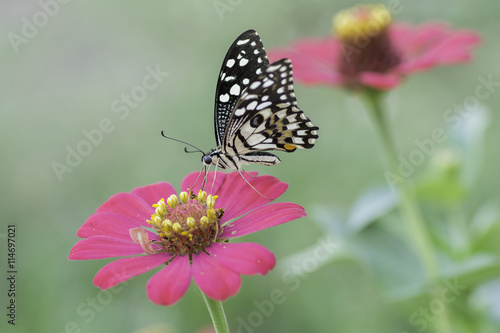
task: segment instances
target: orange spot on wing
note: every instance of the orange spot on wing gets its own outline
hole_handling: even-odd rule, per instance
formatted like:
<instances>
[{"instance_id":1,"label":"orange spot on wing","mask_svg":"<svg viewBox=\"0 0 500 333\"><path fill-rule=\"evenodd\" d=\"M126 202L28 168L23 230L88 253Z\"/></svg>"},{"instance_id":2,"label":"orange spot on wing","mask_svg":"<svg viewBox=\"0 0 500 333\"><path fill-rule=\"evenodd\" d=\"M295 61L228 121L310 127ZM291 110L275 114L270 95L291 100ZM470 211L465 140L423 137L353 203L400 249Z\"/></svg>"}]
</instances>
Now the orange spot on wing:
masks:
<instances>
[{"instance_id":1,"label":"orange spot on wing","mask_svg":"<svg viewBox=\"0 0 500 333\"><path fill-rule=\"evenodd\" d=\"M289 151L292 151L298 148L296 147L298 146L290 144L286 144L285 143L284 148Z\"/></svg>"}]
</instances>

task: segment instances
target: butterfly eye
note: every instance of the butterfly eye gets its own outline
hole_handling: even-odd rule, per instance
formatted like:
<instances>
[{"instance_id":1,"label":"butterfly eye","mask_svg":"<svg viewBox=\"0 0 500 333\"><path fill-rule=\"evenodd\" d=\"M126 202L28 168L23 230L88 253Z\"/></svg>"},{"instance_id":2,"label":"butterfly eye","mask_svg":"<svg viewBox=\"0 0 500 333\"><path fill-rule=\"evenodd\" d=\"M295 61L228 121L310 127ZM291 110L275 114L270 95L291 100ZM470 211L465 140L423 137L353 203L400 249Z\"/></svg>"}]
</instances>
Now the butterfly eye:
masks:
<instances>
[{"instance_id":1,"label":"butterfly eye","mask_svg":"<svg viewBox=\"0 0 500 333\"><path fill-rule=\"evenodd\" d=\"M212 164L212 160L211 156L207 155L205 155L202 157L202 161L206 166L207 164L207 166Z\"/></svg>"}]
</instances>

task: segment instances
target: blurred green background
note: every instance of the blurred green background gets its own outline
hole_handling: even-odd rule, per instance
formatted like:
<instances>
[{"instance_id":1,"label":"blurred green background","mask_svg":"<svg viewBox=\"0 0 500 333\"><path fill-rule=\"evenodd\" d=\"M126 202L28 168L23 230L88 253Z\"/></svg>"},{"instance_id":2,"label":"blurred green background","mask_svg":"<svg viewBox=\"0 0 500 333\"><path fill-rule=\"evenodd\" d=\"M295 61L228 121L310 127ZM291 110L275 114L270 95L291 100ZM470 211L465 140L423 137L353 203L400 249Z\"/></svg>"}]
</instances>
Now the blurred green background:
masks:
<instances>
[{"instance_id":1,"label":"blurred green background","mask_svg":"<svg viewBox=\"0 0 500 333\"><path fill-rule=\"evenodd\" d=\"M1 278L1 332L136 332L155 327L164 332L194 332L210 326L210 318L194 283L179 303L168 308L154 305L146 297L145 284L152 272L134 278L116 294L105 294L91 284L93 276L107 261L68 261L67 256L77 239L76 230L110 195L164 179L178 188L184 175L200 168L199 154L184 154L182 145L162 138L159 131L194 144L206 151L214 146L213 109L216 79L227 49L237 35L251 27L259 32L266 48L286 45L298 37L321 37L330 33L332 16L340 10L355 5L355 1L142 1L69 1L49 9L53 15L37 30L15 48L8 39L9 33L21 34L22 27L50 1L2 1L0 14L3 37L0 54L2 75L0 90L1 212L1 271L6 272L6 224L17 225L17 326L6 325L6 278ZM248 236L242 240L261 243L275 253L279 266L267 276L244 277L240 293L224 302L230 326L235 333L243 321L259 321L255 313L274 290L281 290L287 300L262 317L262 323L248 332L418 332L408 317L421 306L415 299L397 303L389 296L371 271L354 260L338 260L292 282L284 278L283 259L316 244L326 230L315 222L324 215L314 213L319 205L345 216L361 192L385 181L373 131L360 101L342 90L329 87L306 87L296 83L297 103L321 130L315 149L279 155L283 162L275 167L252 166L246 169L273 175L291 184L279 201L294 201L304 206L310 217ZM482 35L483 43L475 52L474 63L440 68L409 77L403 85L388 95L394 133L403 156L415 148L414 140L428 137L434 128L445 126L442 113L474 93L480 75L500 81L498 1L400 1L403 10L393 19L415 23L433 20L447 21L454 27L474 29ZM498 207L500 180L498 176L500 129L497 107L500 103L500 94L496 91L484 102L492 111L482 149L483 160L478 179L464 202L468 211L473 212L486 201ZM96 128L108 118L112 128L71 171L57 177L52 163L64 163L69 149L75 149L85 138L84 132ZM126 113L113 111L113 104L141 83L149 68L168 73L161 83ZM369 242L387 252L384 230L372 228ZM488 332L500 332L495 311L488 313ZM219 15L214 5L223 3L227 10ZM409 248L403 242L395 253ZM476 314L464 311L464 318ZM95 308L88 304L98 298Z\"/></svg>"}]
</instances>

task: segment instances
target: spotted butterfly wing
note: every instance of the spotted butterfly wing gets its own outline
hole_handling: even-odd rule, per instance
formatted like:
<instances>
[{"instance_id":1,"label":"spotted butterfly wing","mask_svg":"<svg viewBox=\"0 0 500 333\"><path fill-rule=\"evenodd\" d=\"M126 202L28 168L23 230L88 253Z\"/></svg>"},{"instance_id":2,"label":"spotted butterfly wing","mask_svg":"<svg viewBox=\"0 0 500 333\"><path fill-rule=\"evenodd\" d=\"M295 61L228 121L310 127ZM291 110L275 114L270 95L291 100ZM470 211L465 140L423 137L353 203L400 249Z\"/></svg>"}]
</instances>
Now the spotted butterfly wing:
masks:
<instances>
[{"instance_id":1,"label":"spotted butterfly wing","mask_svg":"<svg viewBox=\"0 0 500 333\"><path fill-rule=\"evenodd\" d=\"M214 119L216 142L218 147L222 144L224 133L227 123L242 92L263 70L269 66L269 62L261 40L256 31L249 30L242 33L233 43L229 49L223 62L219 75L216 91Z\"/></svg>"},{"instance_id":2,"label":"spotted butterfly wing","mask_svg":"<svg viewBox=\"0 0 500 333\"><path fill-rule=\"evenodd\" d=\"M260 163L267 164L273 160L273 154L263 154L264 151L273 150L292 152L299 148L309 149L313 147L318 137L317 133L318 127L314 126L298 107L293 87L292 66L290 59L280 59L264 70L266 71L252 82L242 94L229 121L222 146L226 155L239 157L245 164L252 163ZM279 158L276 163L269 164L279 163Z\"/></svg>"},{"instance_id":3,"label":"spotted butterfly wing","mask_svg":"<svg viewBox=\"0 0 500 333\"><path fill-rule=\"evenodd\" d=\"M291 152L299 148L312 148L318 137L317 133L318 127L314 126L298 107L293 89L292 68L290 59L281 59L270 65L259 37L255 31L249 30L238 37L229 50L224 61L219 78L216 97L215 120L216 138L218 147L213 149L202 158L205 165L214 164L224 169L240 169L242 165L256 163L267 165L273 165L281 162L278 157L266 151L273 150Z\"/></svg>"}]
</instances>

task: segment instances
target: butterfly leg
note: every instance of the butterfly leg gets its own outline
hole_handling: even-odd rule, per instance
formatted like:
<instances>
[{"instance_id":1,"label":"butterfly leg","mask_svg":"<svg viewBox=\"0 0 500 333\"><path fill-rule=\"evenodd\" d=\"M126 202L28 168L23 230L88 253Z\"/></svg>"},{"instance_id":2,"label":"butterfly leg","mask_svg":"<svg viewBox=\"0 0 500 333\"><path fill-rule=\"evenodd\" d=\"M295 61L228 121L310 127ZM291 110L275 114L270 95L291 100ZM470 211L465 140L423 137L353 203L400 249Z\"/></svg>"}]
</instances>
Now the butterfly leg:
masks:
<instances>
[{"instance_id":1,"label":"butterfly leg","mask_svg":"<svg viewBox=\"0 0 500 333\"><path fill-rule=\"evenodd\" d=\"M203 165L202 168L199 173L195 181L191 187L188 189L192 189L191 190L195 187L198 182L198 180L199 180L202 173L206 173L206 166ZM201 185L202 189L204 185L203 184L203 180Z\"/></svg>"},{"instance_id":2,"label":"butterfly leg","mask_svg":"<svg viewBox=\"0 0 500 333\"><path fill-rule=\"evenodd\" d=\"M264 195L260 192L249 182L248 181L243 175L240 170L241 169L237 169L238 172L243 180L256 192L261 196L266 199L271 200L275 200L275 198L270 198Z\"/></svg>"},{"instance_id":3,"label":"butterfly leg","mask_svg":"<svg viewBox=\"0 0 500 333\"><path fill-rule=\"evenodd\" d=\"M204 174L201 189L202 191L205 190L205 186L207 185L208 181L208 175L210 171L210 165L208 166L204 166L204 171L203 169Z\"/></svg>"},{"instance_id":4,"label":"butterfly leg","mask_svg":"<svg viewBox=\"0 0 500 333\"><path fill-rule=\"evenodd\" d=\"M210 190L210 194L214 193L213 192L214 185L216 180L217 170L218 165L216 163L214 171L214 175L212 185Z\"/></svg>"},{"instance_id":5,"label":"butterfly leg","mask_svg":"<svg viewBox=\"0 0 500 333\"><path fill-rule=\"evenodd\" d=\"M245 174L247 177L254 178L258 177L258 174L255 175L255 176L249 173L242 167L241 168L241 169Z\"/></svg>"}]
</instances>

